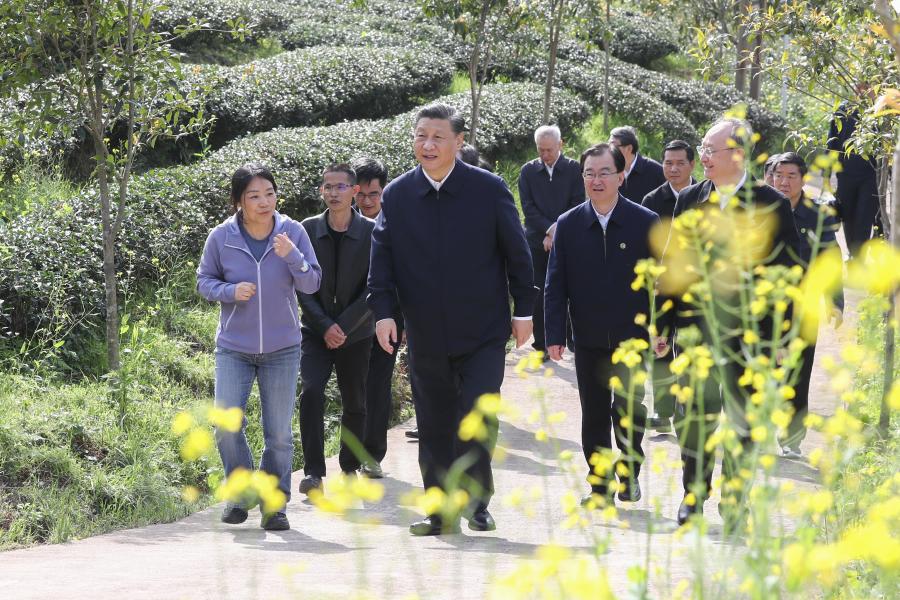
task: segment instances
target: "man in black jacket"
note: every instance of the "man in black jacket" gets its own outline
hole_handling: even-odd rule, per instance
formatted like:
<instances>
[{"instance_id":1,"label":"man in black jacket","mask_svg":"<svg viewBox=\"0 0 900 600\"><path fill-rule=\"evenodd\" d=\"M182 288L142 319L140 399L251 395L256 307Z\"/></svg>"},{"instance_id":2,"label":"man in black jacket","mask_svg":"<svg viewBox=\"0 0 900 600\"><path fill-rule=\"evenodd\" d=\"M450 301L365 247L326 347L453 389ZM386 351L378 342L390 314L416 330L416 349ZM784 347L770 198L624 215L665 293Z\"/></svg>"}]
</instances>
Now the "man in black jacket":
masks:
<instances>
[{"instance_id":1,"label":"man in black jacket","mask_svg":"<svg viewBox=\"0 0 900 600\"><path fill-rule=\"evenodd\" d=\"M880 230L880 211L875 160L861 156L858 152L845 148L854 135L860 112L846 103L841 105L835 113L831 122L827 146L829 150L838 152L841 169L837 174L836 206L842 220L845 239L851 257L855 257L861 245L872 237L874 226Z\"/></svg>"},{"instance_id":2,"label":"man in black jacket","mask_svg":"<svg viewBox=\"0 0 900 600\"><path fill-rule=\"evenodd\" d=\"M334 368L336 372L343 410L341 419L342 439L339 460L342 471L353 474L360 466L360 459L345 441L352 436L359 444L363 440L366 415L366 377L374 330L371 313L365 302L371 238L374 222L353 210L351 204L358 190L355 171L348 164L335 164L325 169L320 191L327 207L322 214L305 219L302 223L308 234L322 269L321 287L315 294L300 294L302 339L300 365L302 388L299 413L305 476L299 485L300 492L308 494L312 489L320 488L325 474L324 435L325 388Z\"/></svg>"},{"instance_id":3,"label":"man in black jacket","mask_svg":"<svg viewBox=\"0 0 900 600\"><path fill-rule=\"evenodd\" d=\"M534 137L539 157L521 166L518 182L519 195L525 219L526 236L531 252L535 284L538 289L534 311L534 349L546 353L544 330L543 293L549 253L553 243L553 236L559 215L584 201L584 187L579 163L563 155L561 133L556 125L543 125L535 131Z\"/></svg>"},{"instance_id":4,"label":"man in black jacket","mask_svg":"<svg viewBox=\"0 0 900 600\"><path fill-rule=\"evenodd\" d=\"M743 456L750 455L751 439L745 412L748 391L737 383L743 371L735 357L742 355L742 324L732 308L739 305L734 277L747 278L748 272L734 273L734 269L748 269L751 273L755 265L794 265L796 259L799 239L789 201L773 188L760 182L751 182L745 168L746 154L753 135L750 125L740 119L724 118L713 125L704 137L698 152L707 180L687 187L679 193L675 211L676 218L693 209L704 211L706 218L746 219L741 231L715 239L710 249L716 321L709 321L701 316L697 306L679 296L672 298L676 308L662 315L659 324L660 331L671 331L693 324L700 327L704 347L724 349L725 356L712 356L722 368L713 370L702 392L698 392L699 403L678 404L675 417L684 466L683 483L685 497L678 511L678 523L685 523L693 513L702 512L703 502L709 494L714 463L714 448L707 448L706 442L716 429L717 416L723 408L744 449ZM743 508L744 487L726 485L720 510L732 520ZM730 453L726 453L722 471L726 481L736 481L738 465ZM728 259L728 244L740 249L742 257L752 257L753 265L742 265ZM765 320L760 326L759 337L763 340L771 339L771 322ZM662 337L655 345L658 356L668 350ZM667 253L677 249L676 240L669 239Z\"/></svg>"},{"instance_id":5,"label":"man in black jacket","mask_svg":"<svg viewBox=\"0 0 900 600\"><path fill-rule=\"evenodd\" d=\"M641 202L642 206L658 214L664 225L659 239L668 239L668 232L674 213L678 193L689 185L696 183L692 176L695 163L695 153L693 148L684 140L671 140L664 149L662 166L666 182L646 195ZM670 352L654 361L653 367L653 393L654 415L648 419L648 428L663 432L671 432L671 422L675 408L675 400L669 389L676 379L669 369L674 353ZM667 331L661 334L671 336Z\"/></svg>"},{"instance_id":6,"label":"man in black jacket","mask_svg":"<svg viewBox=\"0 0 900 600\"><path fill-rule=\"evenodd\" d=\"M640 204L646 194L656 189L666 181L661 164L650 158L645 157L639 154L639 142L633 127L627 126L613 128L610 134L609 143L617 147L625 158L624 182L618 192L633 202Z\"/></svg>"},{"instance_id":7,"label":"man in black jacket","mask_svg":"<svg viewBox=\"0 0 900 600\"><path fill-rule=\"evenodd\" d=\"M614 145L599 144L586 150L581 157L584 186L588 200L563 214L558 220L549 262L545 294L546 334L550 358L559 361L564 354L566 313L570 313L575 347L575 366L582 411L582 445L589 472L590 494L583 499L586 504L594 496L606 497L612 474L592 471L592 455L612 448L611 427L622 456L616 470L619 477L619 500L636 502L641 496L638 476L644 455L641 445L647 411L642 404L643 384L629 399L629 370L623 363L613 364L613 353L621 342L634 338L647 341L647 328L636 323L636 316L649 314L649 294L645 288L632 289L637 261L650 257L650 230L659 220L656 214L626 199L618 191L624 177L625 159ZM611 389L610 378L615 374L623 383L623 388Z\"/></svg>"},{"instance_id":8,"label":"man in black jacket","mask_svg":"<svg viewBox=\"0 0 900 600\"><path fill-rule=\"evenodd\" d=\"M420 165L395 179L384 189L382 210L373 234L368 302L376 318L376 334L383 349L389 353L398 338L394 315L398 301L406 322L411 381L419 432L419 461L425 487L447 487L446 477L457 458L469 463L463 482L473 502L467 514L470 530L487 531L497 527L487 508L494 489L490 462L497 431L497 420L487 418L487 440L459 440L459 424L483 394L499 392L504 373L505 345L512 331L519 347L531 337L534 292L530 254L512 196L501 178L455 159L463 143L464 119L454 108L437 102L418 111L413 125L414 153ZM431 514L409 527L412 535L435 535L458 530L458 522L445 522L440 514ZM508 297L512 296L514 308L511 316Z\"/></svg>"}]
</instances>

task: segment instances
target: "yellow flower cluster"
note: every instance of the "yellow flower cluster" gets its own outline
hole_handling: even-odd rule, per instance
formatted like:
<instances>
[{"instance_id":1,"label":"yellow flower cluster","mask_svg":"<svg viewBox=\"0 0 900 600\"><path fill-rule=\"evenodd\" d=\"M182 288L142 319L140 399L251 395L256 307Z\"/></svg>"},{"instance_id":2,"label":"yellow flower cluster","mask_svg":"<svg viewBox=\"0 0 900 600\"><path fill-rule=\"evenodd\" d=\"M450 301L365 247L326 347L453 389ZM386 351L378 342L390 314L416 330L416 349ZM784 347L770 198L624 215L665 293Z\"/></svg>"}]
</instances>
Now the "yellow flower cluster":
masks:
<instances>
[{"instance_id":1,"label":"yellow flower cluster","mask_svg":"<svg viewBox=\"0 0 900 600\"><path fill-rule=\"evenodd\" d=\"M278 487L278 478L274 475L259 470L249 471L243 468L236 468L216 490L215 495L219 501L226 501L247 506L251 506L261 502L264 513L270 513L281 509L286 501L286 495Z\"/></svg>"},{"instance_id":2,"label":"yellow flower cluster","mask_svg":"<svg viewBox=\"0 0 900 600\"><path fill-rule=\"evenodd\" d=\"M537 550L534 559L521 561L519 566L495 582L488 597L499 600L531 599L536 598L544 600L611 600L615 597L610 586L606 572L598 563L596 559L585 555L577 555L567 548L557 545L544 545Z\"/></svg>"},{"instance_id":3,"label":"yellow flower cluster","mask_svg":"<svg viewBox=\"0 0 900 600\"><path fill-rule=\"evenodd\" d=\"M474 408L461 420L458 432L459 438L464 441L485 441L488 437L489 431L486 423L486 419L495 419L502 414L514 414L513 408L502 400L500 394L493 393L480 396Z\"/></svg>"},{"instance_id":4,"label":"yellow flower cluster","mask_svg":"<svg viewBox=\"0 0 900 600\"><path fill-rule=\"evenodd\" d=\"M382 485L366 477L349 476L342 473L336 476L328 478L324 491L320 489L313 489L309 495L310 500L318 509L335 514L344 514L348 510L356 506L361 502L377 502L384 496L384 489Z\"/></svg>"}]
</instances>

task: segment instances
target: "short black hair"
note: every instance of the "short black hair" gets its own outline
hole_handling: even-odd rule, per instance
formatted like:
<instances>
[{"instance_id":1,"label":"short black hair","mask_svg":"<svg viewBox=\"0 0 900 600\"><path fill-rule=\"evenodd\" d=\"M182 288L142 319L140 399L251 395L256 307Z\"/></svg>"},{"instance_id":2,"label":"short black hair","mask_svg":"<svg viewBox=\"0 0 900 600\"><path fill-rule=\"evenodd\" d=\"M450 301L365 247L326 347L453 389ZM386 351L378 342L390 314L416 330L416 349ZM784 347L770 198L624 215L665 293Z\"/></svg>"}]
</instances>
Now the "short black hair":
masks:
<instances>
[{"instance_id":1,"label":"short black hair","mask_svg":"<svg viewBox=\"0 0 900 600\"><path fill-rule=\"evenodd\" d=\"M664 149L662 158L665 160L665 153L669 151L677 151L681 150L685 151L688 162L694 162L695 158L695 151L693 147L685 141L678 139L669 142Z\"/></svg>"},{"instance_id":2,"label":"short black hair","mask_svg":"<svg viewBox=\"0 0 900 600\"><path fill-rule=\"evenodd\" d=\"M794 152L787 152L780 154L773 157L774 160L772 166L773 173L779 165L796 165L801 173L801 176L805 176L808 171L808 167L806 161L798 154Z\"/></svg>"},{"instance_id":3,"label":"short black hair","mask_svg":"<svg viewBox=\"0 0 900 600\"><path fill-rule=\"evenodd\" d=\"M468 131L465 123L465 119L457 109L445 103L439 102L434 102L420 109L416 114L413 123L415 127L421 119L440 119L449 121L454 134L459 134Z\"/></svg>"},{"instance_id":4,"label":"short black hair","mask_svg":"<svg viewBox=\"0 0 900 600\"><path fill-rule=\"evenodd\" d=\"M458 153L460 160L465 163L474 166L479 166L480 154L478 150L472 145L468 143L464 143L461 147Z\"/></svg>"},{"instance_id":5,"label":"short black hair","mask_svg":"<svg viewBox=\"0 0 900 600\"><path fill-rule=\"evenodd\" d=\"M323 170L322 175L323 181L325 175L329 173L345 173L348 177L351 185L355 185L357 181L357 175L354 169L348 163L332 163Z\"/></svg>"},{"instance_id":6,"label":"short black hair","mask_svg":"<svg viewBox=\"0 0 900 600\"><path fill-rule=\"evenodd\" d=\"M231 182L230 196L234 210L238 210L242 196L249 184L254 178L259 177L265 179L271 183L276 193L277 191L277 185L271 172L265 165L258 163L246 163L237 169L232 175Z\"/></svg>"},{"instance_id":7,"label":"short black hair","mask_svg":"<svg viewBox=\"0 0 900 600\"><path fill-rule=\"evenodd\" d=\"M370 157L359 157L351 160L350 167L355 171L357 183L366 183L375 180L379 181L382 188L386 185L388 177L388 170L381 161Z\"/></svg>"},{"instance_id":8,"label":"short black hair","mask_svg":"<svg viewBox=\"0 0 900 600\"><path fill-rule=\"evenodd\" d=\"M637 154L639 150L639 144L635 129L630 126L621 126L613 129L610 133L610 137L615 139L622 145L627 146L631 146L633 153Z\"/></svg>"},{"instance_id":9,"label":"short black hair","mask_svg":"<svg viewBox=\"0 0 900 600\"><path fill-rule=\"evenodd\" d=\"M580 160L580 164L583 171L586 159L592 156L601 156L608 153L612 155L615 167L617 172L622 172L625 168L625 158L621 151L614 145L607 143L600 143L586 149L581 155Z\"/></svg>"}]
</instances>

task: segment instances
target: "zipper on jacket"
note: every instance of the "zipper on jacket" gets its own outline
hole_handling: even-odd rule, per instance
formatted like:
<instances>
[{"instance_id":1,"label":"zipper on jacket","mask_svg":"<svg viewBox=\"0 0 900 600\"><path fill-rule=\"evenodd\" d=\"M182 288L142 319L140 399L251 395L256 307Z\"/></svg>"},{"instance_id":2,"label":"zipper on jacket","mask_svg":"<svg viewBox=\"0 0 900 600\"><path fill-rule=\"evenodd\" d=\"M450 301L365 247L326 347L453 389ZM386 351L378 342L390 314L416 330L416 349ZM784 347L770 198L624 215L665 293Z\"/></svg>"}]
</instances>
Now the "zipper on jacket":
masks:
<instances>
[{"instance_id":1,"label":"zipper on jacket","mask_svg":"<svg viewBox=\"0 0 900 600\"><path fill-rule=\"evenodd\" d=\"M602 228L603 245L604 259L604 266L605 268L608 262L607 253L607 231ZM607 329L607 347L612 349L611 342L611 338L609 329Z\"/></svg>"},{"instance_id":2,"label":"zipper on jacket","mask_svg":"<svg viewBox=\"0 0 900 600\"><path fill-rule=\"evenodd\" d=\"M257 274L257 296L258 300L259 354L263 354L263 333L262 310L262 295L261 272L261 263L272 249L272 247L267 248L262 257L257 261L250 251L244 248L239 247L226 244L225 246L245 252L256 264ZM231 313L233 317L234 312Z\"/></svg>"}]
</instances>

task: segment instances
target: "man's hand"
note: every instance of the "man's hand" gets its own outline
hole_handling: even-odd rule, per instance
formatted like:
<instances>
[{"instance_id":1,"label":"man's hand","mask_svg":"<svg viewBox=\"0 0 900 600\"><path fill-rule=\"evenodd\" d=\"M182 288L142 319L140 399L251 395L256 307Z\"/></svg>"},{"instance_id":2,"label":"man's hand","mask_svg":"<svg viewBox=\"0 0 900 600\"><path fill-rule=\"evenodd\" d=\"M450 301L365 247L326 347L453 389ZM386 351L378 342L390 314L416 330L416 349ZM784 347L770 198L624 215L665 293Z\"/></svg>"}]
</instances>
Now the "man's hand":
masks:
<instances>
[{"instance_id":1,"label":"man's hand","mask_svg":"<svg viewBox=\"0 0 900 600\"><path fill-rule=\"evenodd\" d=\"M666 336L657 336L653 342L653 349L655 354L657 358L661 358L668 354L669 350L668 341Z\"/></svg>"},{"instance_id":2,"label":"man's hand","mask_svg":"<svg viewBox=\"0 0 900 600\"><path fill-rule=\"evenodd\" d=\"M832 309L831 317L831 321L833 322L834 329L839 329L843 322L843 314L841 310L836 307Z\"/></svg>"},{"instance_id":3,"label":"man's hand","mask_svg":"<svg viewBox=\"0 0 900 600\"><path fill-rule=\"evenodd\" d=\"M379 344L383 350L389 354L394 354L394 348L392 344L397 342L397 327L394 319L389 318L380 320L376 323L376 329L375 333Z\"/></svg>"},{"instance_id":4,"label":"man's hand","mask_svg":"<svg viewBox=\"0 0 900 600\"><path fill-rule=\"evenodd\" d=\"M565 345L552 345L547 347L548 354L551 359L555 361L559 361L562 360L565 350Z\"/></svg>"},{"instance_id":5,"label":"man's hand","mask_svg":"<svg viewBox=\"0 0 900 600\"><path fill-rule=\"evenodd\" d=\"M533 321L530 319L526 320L522 319L512 319L512 333L516 343L516 348L519 348L526 343L533 333Z\"/></svg>"},{"instance_id":6,"label":"man's hand","mask_svg":"<svg viewBox=\"0 0 900 600\"><path fill-rule=\"evenodd\" d=\"M556 223L554 223L548 230L543 240L543 247L544 251L549 253L551 251L556 228Z\"/></svg>"},{"instance_id":7,"label":"man's hand","mask_svg":"<svg viewBox=\"0 0 900 600\"><path fill-rule=\"evenodd\" d=\"M323 337L327 348L332 350L338 348L346 342L347 337L338 324L336 322L328 329Z\"/></svg>"},{"instance_id":8,"label":"man's hand","mask_svg":"<svg viewBox=\"0 0 900 600\"><path fill-rule=\"evenodd\" d=\"M235 285L235 301L247 301L256 294L256 284L249 282L242 282Z\"/></svg>"}]
</instances>

